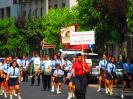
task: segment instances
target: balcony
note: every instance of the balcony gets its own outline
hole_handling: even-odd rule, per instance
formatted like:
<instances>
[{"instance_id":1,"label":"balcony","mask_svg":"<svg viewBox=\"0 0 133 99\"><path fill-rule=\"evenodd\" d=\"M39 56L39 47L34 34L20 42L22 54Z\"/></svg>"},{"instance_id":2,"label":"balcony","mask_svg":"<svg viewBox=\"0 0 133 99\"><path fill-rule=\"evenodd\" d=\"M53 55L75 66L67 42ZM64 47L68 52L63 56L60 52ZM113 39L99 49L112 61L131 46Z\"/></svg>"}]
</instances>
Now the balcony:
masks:
<instances>
[{"instance_id":1,"label":"balcony","mask_svg":"<svg viewBox=\"0 0 133 99\"><path fill-rule=\"evenodd\" d=\"M26 3L31 3L33 1L31 0L13 0L13 4L17 4Z\"/></svg>"}]
</instances>

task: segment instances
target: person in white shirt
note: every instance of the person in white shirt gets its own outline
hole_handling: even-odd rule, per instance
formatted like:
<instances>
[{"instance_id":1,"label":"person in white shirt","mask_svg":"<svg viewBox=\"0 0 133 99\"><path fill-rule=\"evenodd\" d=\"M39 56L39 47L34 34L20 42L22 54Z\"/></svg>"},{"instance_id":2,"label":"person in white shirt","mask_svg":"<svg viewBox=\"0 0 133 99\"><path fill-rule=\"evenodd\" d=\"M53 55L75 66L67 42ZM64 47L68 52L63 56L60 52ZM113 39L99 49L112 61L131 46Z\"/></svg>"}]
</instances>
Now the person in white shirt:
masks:
<instances>
[{"instance_id":1,"label":"person in white shirt","mask_svg":"<svg viewBox=\"0 0 133 99\"><path fill-rule=\"evenodd\" d=\"M48 55L45 55L44 65L42 67L42 80L44 92L47 88L49 92L50 88L51 90L51 78L52 68L52 64L51 60L50 60Z\"/></svg>"},{"instance_id":2,"label":"person in white shirt","mask_svg":"<svg viewBox=\"0 0 133 99\"><path fill-rule=\"evenodd\" d=\"M16 57L17 64L18 64L20 68L22 65L22 60L18 57Z\"/></svg>"},{"instance_id":3,"label":"person in white shirt","mask_svg":"<svg viewBox=\"0 0 133 99\"><path fill-rule=\"evenodd\" d=\"M38 54L35 54L35 57L32 59L33 61L32 76L31 81L31 86L34 86L35 76L39 77L37 78L38 82L38 87L40 84L40 68L41 70L40 66L41 62L40 58Z\"/></svg>"},{"instance_id":4,"label":"person in white shirt","mask_svg":"<svg viewBox=\"0 0 133 99\"><path fill-rule=\"evenodd\" d=\"M30 63L29 62L27 59L27 58L24 54L23 56L22 64L23 72L23 80L24 82L28 82L28 72Z\"/></svg>"},{"instance_id":5,"label":"person in white shirt","mask_svg":"<svg viewBox=\"0 0 133 99\"><path fill-rule=\"evenodd\" d=\"M12 63L11 67L8 68L7 78L6 79L8 83L10 96L10 99L12 99L13 95L13 90L15 90L17 94L18 98L19 99L21 99L20 94L20 86L19 86L21 78L20 80L21 76L20 75L20 71L18 67L17 68L18 65L16 60L15 59Z\"/></svg>"},{"instance_id":6,"label":"person in white shirt","mask_svg":"<svg viewBox=\"0 0 133 99\"><path fill-rule=\"evenodd\" d=\"M68 59L67 55L64 59L64 61L63 68L65 77L67 77L68 73L71 71L72 65L71 61L69 60Z\"/></svg>"},{"instance_id":7,"label":"person in white shirt","mask_svg":"<svg viewBox=\"0 0 133 99\"><path fill-rule=\"evenodd\" d=\"M56 69L53 74L55 78L54 82L55 80L55 85L57 93L58 94L62 93L61 92L60 86L62 85L63 81L64 72L61 68L60 64L57 64L56 67Z\"/></svg>"}]
</instances>

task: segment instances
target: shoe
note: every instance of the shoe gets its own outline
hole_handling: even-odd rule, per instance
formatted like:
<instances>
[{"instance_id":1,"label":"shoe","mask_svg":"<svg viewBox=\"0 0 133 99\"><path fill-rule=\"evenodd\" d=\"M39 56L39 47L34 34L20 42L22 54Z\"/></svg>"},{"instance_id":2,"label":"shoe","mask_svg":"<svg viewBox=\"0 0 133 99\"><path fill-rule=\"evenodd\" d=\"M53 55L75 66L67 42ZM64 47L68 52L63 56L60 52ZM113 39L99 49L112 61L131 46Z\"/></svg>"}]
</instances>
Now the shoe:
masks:
<instances>
[{"instance_id":1,"label":"shoe","mask_svg":"<svg viewBox=\"0 0 133 99\"><path fill-rule=\"evenodd\" d=\"M18 99L22 99L19 95L18 98Z\"/></svg>"},{"instance_id":2,"label":"shoe","mask_svg":"<svg viewBox=\"0 0 133 99\"><path fill-rule=\"evenodd\" d=\"M14 96L18 96L17 95L14 91Z\"/></svg>"},{"instance_id":3,"label":"shoe","mask_svg":"<svg viewBox=\"0 0 133 99\"><path fill-rule=\"evenodd\" d=\"M61 91L57 91L57 94L61 94Z\"/></svg>"},{"instance_id":4,"label":"shoe","mask_svg":"<svg viewBox=\"0 0 133 99\"><path fill-rule=\"evenodd\" d=\"M113 94L111 91L110 93L111 97Z\"/></svg>"},{"instance_id":5,"label":"shoe","mask_svg":"<svg viewBox=\"0 0 133 99\"><path fill-rule=\"evenodd\" d=\"M102 89L98 89L97 92L100 92L101 90Z\"/></svg>"},{"instance_id":6,"label":"shoe","mask_svg":"<svg viewBox=\"0 0 133 99\"><path fill-rule=\"evenodd\" d=\"M122 95L121 93L121 98L123 99L124 97L123 93Z\"/></svg>"},{"instance_id":7,"label":"shoe","mask_svg":"<svg viewBox=\"0 0 133 99\"><path fill-rule=\"evenodd\" d=\"M13 97L14 96L10 95L10 99L13 99Z\"/></svg>"},{"instance_id":8,"label":"shoe","mask_svg":"<svg viewBox=\"0 0 133 99\"><path fill-rule=\"evenodd\" d=\"M71 99L71 97L66 98L69 99Z\"/></svg>"},{"instance_id":9,"label":"shoe","mask_svg":"<svg viewBox=\"0 0 133 99\"><path fill-rule=\"evenodd\" d=\"M109 94L108 90L107 92L106 90L106 94Z\"/></svg>"},{"instance_id":10,"label":"shoe","mask_svg":"<svg viewBox=\"0 0 133 99\"><path fill-rule=\"evenodd\" d=\"M51 90L51 92L54 92L54 90Z\"/></svg>"}]
</instances>

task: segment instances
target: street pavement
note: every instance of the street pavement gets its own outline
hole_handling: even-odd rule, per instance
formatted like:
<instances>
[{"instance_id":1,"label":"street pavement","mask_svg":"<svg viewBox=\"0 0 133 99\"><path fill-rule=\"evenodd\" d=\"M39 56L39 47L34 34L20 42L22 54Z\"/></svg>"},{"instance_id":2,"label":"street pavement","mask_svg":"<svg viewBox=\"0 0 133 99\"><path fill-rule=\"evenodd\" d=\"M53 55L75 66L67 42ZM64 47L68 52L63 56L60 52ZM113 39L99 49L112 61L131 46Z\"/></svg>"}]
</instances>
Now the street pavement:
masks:
<instances>
[{"instance_id":1,"label":"street pavement","mask_svg":"<svg viewBox=\"0 0 133 99\"><path fill-rule=\"evenodd\" d=\"M38 85L32 86L30 86L30 82L26 83L27 82L23 82L22 84L21 82L21 93L22 99L67 99L67 88L68 87L64 86L63 91L61 94L57 95L56 93L52 93L48 91L43 91L42 86L43 85L37 86ZM115 87L113 93L113 95L112 96L108 95L106 95L104 90L102 90L102 91L98 93L96 90L97 90L97 85L95 84L89 84L87 88L87 90L86 99L121 99L120 96L120 92L121 88L116 89ZM133 94L129 89L127 91L126 89L126 94L127 96L123 99L133 99ZM0 97L0 98L1 99L6 99L1 96ZM17 99L14 95L13 99ZM7 99L9 99L9 94L8 97Z\"/></svg>"}]
</instances>

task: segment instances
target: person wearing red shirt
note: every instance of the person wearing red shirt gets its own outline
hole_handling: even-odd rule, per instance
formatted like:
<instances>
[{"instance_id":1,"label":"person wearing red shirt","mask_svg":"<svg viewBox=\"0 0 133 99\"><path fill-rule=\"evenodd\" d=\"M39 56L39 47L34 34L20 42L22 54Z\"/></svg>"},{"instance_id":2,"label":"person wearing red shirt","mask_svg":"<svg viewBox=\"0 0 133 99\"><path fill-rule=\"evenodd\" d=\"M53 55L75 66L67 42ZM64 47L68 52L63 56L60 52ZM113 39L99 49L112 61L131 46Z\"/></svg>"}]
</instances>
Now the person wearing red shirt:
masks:
<instances>
[{"instance_id":1,"label":"person wearing red shirt","mask_svg":"<svg viewBox=\"0 0 133 99\"><path fill-rule=\"evenodd\" d=\"M71 74L75 75L74 81L75 87L75 95L77 99L85 99L86 91L87 83L87 79L85 75L87 75L85 74L89 72L89 68L87 63L82 61L84 60L83 59L81 54L79 54L77 55L78 61L74 63L73 62L72 69L70 77L73 75Z\"/></svg>"}]
</instances>

